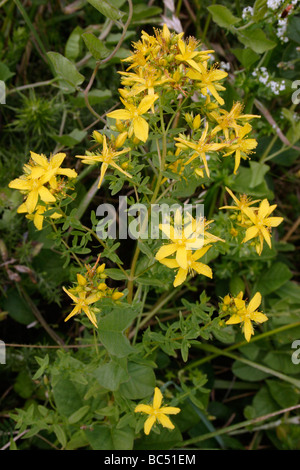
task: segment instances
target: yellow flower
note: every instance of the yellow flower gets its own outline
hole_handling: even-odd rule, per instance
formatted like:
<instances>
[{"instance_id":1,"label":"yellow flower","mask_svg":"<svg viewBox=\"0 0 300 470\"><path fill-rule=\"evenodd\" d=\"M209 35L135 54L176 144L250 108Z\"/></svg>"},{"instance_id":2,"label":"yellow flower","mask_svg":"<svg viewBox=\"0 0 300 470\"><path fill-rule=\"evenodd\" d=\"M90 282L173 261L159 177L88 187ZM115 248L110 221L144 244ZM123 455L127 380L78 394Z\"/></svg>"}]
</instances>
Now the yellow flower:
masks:
<instances>
[{"instance_id":1,"label":"yellow flower","mask_svg":"<svg viewBox=\"0 0 300 470\"><path fill-rule=\"evenodd\" d=\"M261 303L262 298L259 292L256 293L247 306L245 300L242 299L243 295L243 292L240 292L237 297L233 299L237 310L237 312L232 315L229 320L226 321L226 325L230 325L242 323L243 332L246 340L249 342L254 332L252 324L253 320L256 323L262 323L268 320L268 317L264 314L257 311L257 309Z\"/></svg>"},{"instance_id":2,"label":"yellow flower","mask_svg":"<svg viewBox=\"0 0 300 470\"><path fill-rule=\"evenodd\" d=\"M199 248L203 246L203 234L197 233L193 231L193 225L191 222L185 226L180 210L178 209L175 214L174 222L174 226L167 224L160 224L159 227L162 232L170 239L172 243L162 246L157 252L155 257L158 261L162 262L163 259L175 253L176 253L176 261L179 267L184 269L188 269L188 251Z\"/></svg>"},{"instance_id":3,"label":"yellow flower","mask_svg":"<svg viewBox=\"0 0 300 470\"><path fill-rule=\"evenodd\" d=\"M160 259L159 262L172 269L179 269L173 283L174 287L181 285L186 279L189 272L193 275L194 273L201 274L207 277L212 278L213 274L211 268L207 265L198 261L208 251L212 245L207 245L202 248L194 252L188 251L187 253L186 268L184 268L178 263L177 259L168 259L170 258Z\"/></svg>"},{"instance_id":4,"label":"yellow flower","mask_svg":"<svg viewBox=\"0 0 300 470\"><path fill-rule=\"evenodd\" d=\"M44 212L49 210L52 208L45 205L37 205L35 209L34 213L25 215L28 219L32 220L37 230L42 230L43 226L44 218ZM18 207L17 212L20 213L27 213L28 211L25 202ZM61 214L55 212L49 216L51 217L49 218L56 219L61 218Z\"/></svg>"},{"instance_id":5,"label":"yellow flower","mask_svg":"<svg viewBox=\"0 0 300 470\"><path fill-rule=\"evenodd\" d=\"M123 75L122 84L125 86L133 86L128 96L135 96L142 92L147 91L148 95L154 95L155 91L155 87L157 87L171 80L168 77L164 76L161 77L159 73L155 69L149 68L145 74L145 68L141 68L138 70L138 74L125 72L118 72Z\"/></svg>"},{"instance_id":6,"label":"yellow flower","mask_svg":"<svg viewBox=\"0 0 300 470\"><path fill-rule=\"evenodd\" d=\"M150 405L140 404L135 407L135 412L140 412L145 413L149 415L147 419L144 424L144 431L147 436L150 432L153 426L157 421L164 427L170 429L174 429L174 426L171 421L167 415L172 414L174 415L179 413L181 411L180 408L167 406L161 407L163 396L159 388L155 386L153 401L152 406Z\"/></svg>"},{"instance_id":7,"label":"yellow flower","mask_svg":"<svg viewBox=\"0 0 300 470\"><path fill-rule=\"evenodd\" d=\"M30 215L33 213L38 203L39 197L43 202L48 203L52 203L56 201L56 199L50 191L43 185L45 184L41 178L31 179L22 176L14 180L9 183L9 188L17 189L26 194L26 198L25 203L27 211Z\"/></svg>"},{"instance_id":8,"label":"yellow flower","mask_svg":"<svg viewBox=\"0 0 300 470\"><path fill-rule=\"evenodd\" d=\"M40 155L30 151L31 158L36 165L32 167L30 178L42 178L43 183L49 182L51 188L56 190L57 186L56 175L61 175L66 176L69 178L74 178L78 175L75 170L67 168L60 168L66 156L66 153L58 153L52 156L51 156L49 160L42 154Z\"/></svg>"},{"instance_id":9,"label":"yellow flower","mask_svg":"<svg viewBox=\"0 0 300 470\"><path fill-rule=\"evenodd\" d=\"M239 200L228 187L225 187L226 190L230 195L234 201L236 205L237 206L223 206L218 209L232 209L237 210L244 211L245 208L247 208L255 203L260 201L261 200L256 200L252 201L245 195L241 195Z\"/></svg>"},{"instance_id":10,"label":"yellow flower","mask_svg":"<svg viewBox=\"0 0 300 470\"><path fill-rule=\"evenodd\" d=\"M244 243L254 238L259 237L259 243L256 247L257 252L260 256L263 248L264 239L270 248L272 247L271 240L270 231L272 227L277 227L284 219L281 217L269 217L274 210L277 206L276 204L270 206L268 200L264 199L260 204L259 208L257 210L249 207L243 209L245 213L251 221L253 225L247 229L243 242Z\"/></svg>"},{"instance_id":11,"label":"yellow flower","mask_svg":"<svg viewBox=\"0 0 300 470\"><path fill-rule=\"evenodd\" d=\"M188 77L193 80L199 80L199 87L201 92L204 96L208 96L208 91L212 94L218 103L223 106L225 101L219 95L217 90L224 90L225 88L219 84L215 83L225 78L228 74L222 70L218 70L215 66L210 69L207 69L207 62L199 64L201 71L189 70L187 74Z\"/></svg>"},{"instance_id":12,"label":"yellow flower","mask_svg":"<svg viewBox=\"0 0 300 470\"><path fill-rule=\"evenodd\" d=\"M201 137L198 142L194 142L181 138L174 138L180 143L175 145L183 150L187 147L192 148L195 152L188 160L185 164L186 166L199 156L202 160L204 165L207 176L209 177L210 175L209 169L207 164L206 153L211 152L217 151L223 148L227 144L221 143L210 143L208 138L207 142L208 124L206 122L205 128L203 132Z\"/></svg>"},{"instance_id":13,"label":"yellow flower","mask_svg":"<svg viewBox=\"0 0 300 470\"><path fill-rule=\"evenodd\" d=\"M229 188L225 187L226 191L229 193L236 205L228 206L223 206L218 209L223 209L238 210L241 212L240 216L238 219L240 223L241 226L249 225L249 219L245 214L244 210L249 207L258 202L260 202L260 200L253 200L253 201L244 194L240 195L240 199L237 198Z\"/></svg>"},{"instance_id":14,"label":"yellow flower","mask_svg":"<svg viewBox=\"0 0 300 470\"><path fill-rule=\"evenodd\" d=\"M122 109L114 110L106 115L114 119L127 120L131 121L132 128L129 132L129 137L131 137L132 133L139 139L144 142L148 140L149 126L146 120L141 116L144 114L151 108L156 99L158 99L158 94L148 95L143 98L137 107L136 106L121 98L120 98L126 109Z\"/></svg>"},{"instance_id":15,"label":"yellow flower","mask_svg":"<svg viewBox=\"0 0 300 470\"><path fill-rule=\"evenodd\" d=\"M203 61L209 59L209 53L215 52L213 50L209 51L196 51L197 42L191 37L188 44L181 39L178 40L178 46L180 53L175 56L175 59L181 62L185 62L191 67L199 72L203 71L202 70L194 59L200 56L200 59Z\"/></svg>"},{"instance_id":16,"label":"yellow flower","mask_svg":"<svg viewBox=\"0 0 300 470\"><path fill-rule=\"evenodd\" d=\"M93 164L98 162L102 163L100 173L100 177L98 185L98 188L100 188L104 177L107 170L108 166L111 166L119 171L129 178L133 177L120 167L114 160L114 158L131 150L128 148L119 151L115 151L112 147L107 145L106 135L103 135L103 139L102 143L103 147L101 153L93 155L86 155L82 156L77 154L76 158L81 158L84 164Z\"/></svg>"},{"instance_id":17,"label":"yellow flower","mask_svg":"<svg viewBox=\"0 0 300 470\"><path fill-rule=\"evenodd\" d=\"M70 314L65 318L65 322L75 315L81 313L82 309L87 316L93 325L97 328L97 321L94 312L88 307L92 304L99 300L100 296L96 294L92 294L87 297L87 292L82 290L80 291L78 296L75 296L72 292L68 291L64 286L63 289L69 296L74 302L75 306Z\"/></svg>"},{"instance_id":18,"label":"yellow flower","mask_svg":"<svg viewBox=\"0 0 300 470\"><path fill-rule=\"evenodd\" d=\"M240 164L241 157L244 157L250 154L257 145L257 141L254 139L245 139L244 137L250 132L252 128L250 124L246 123L241 129L239 129L237 137L231 142L226 150L230 150L222 156L225 157L235 152L235 159L234 174L236 174Z\"/></svg>"},{"instance_id":19,"label":"yellow flower","mask_svg":"<svg viewBox=\"0 0 300 470\"><path fill-rule=\"evenodd\" d=\"M51 190L56 190L58 185L57 184L56 175L63 175L73 179L78 175L74 170L60 167L66 155L62 153L55 154L48 160L45 156L30 152L31 158L29 164L24 165L24 174L9 183L9 188L17 189L26 195L26 199L24 203L26 206L26 210L22 207L21 212L27 212L31 215L34 211L40 198L44 203L52 203L56 201L56 199L49 189L45 186L49 183Z\"/></svg>"},{"instance_id":20,"label":"yellow flower","mask_svg":"<svg viewBox=\"0 0 300 470\"><path fill-rule=\"evenodd\" d=\"M229 129L232 128L236 131L237 135L239 130L242 126L237 123L238 120L249 120L253 118L260 118L260 116L258 115L245 114L245 115L241 114L243 107L243 103L235 102L229 112L223 109L219 109L218 111L212 111L210 114L218 124L211 132L211 135L214 135L221 130L223 131L226 139L229 140Z\"/></svg>"}]
</instances>

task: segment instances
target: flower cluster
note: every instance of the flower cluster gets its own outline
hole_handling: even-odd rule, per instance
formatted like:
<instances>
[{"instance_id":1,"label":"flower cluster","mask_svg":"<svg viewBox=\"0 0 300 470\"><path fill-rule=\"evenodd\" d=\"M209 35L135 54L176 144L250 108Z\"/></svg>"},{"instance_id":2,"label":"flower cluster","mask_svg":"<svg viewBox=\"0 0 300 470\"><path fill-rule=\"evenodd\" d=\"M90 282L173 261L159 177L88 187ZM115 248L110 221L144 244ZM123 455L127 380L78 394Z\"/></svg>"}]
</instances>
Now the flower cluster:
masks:
<instances>
[{"instance_id":1,"label":"flower cluster","mask_svg":"<svg viewBox=\"0 0 300 470\"><path fill-rule=\"evenodd\" d=\"M65 192L69 186L69 182L61 178L61 175L71 179L78 177L75 170L67 168L60 168L66 156L64 153L59 153L52 156L48 160L46 156L30 152L31 156L30 161L23 166L24 174L9 183L9 188L18 189L25 197L24 201L18 208L18 213L26 213L28 218L33 220L34 224L38 230L42 229L46 210L51 212L50 218L58 218L62 216L52 208L52 204L61 199L65 196Z\"/></svg>"},{"instance_id":2,"label":"flower cluster","mask_svg":"<svg viewBox=\"0 0 300 470\"><path fill-rule=\"evenodd\" d=\"M211 152L222 152L222 156L225 157L234 154L235 160L234 171L235 175L240 165L241 158L246 159L257 145L257 141L252 138L248 138L248 134L252 131L252 127L248 122L241 124L254 118L258 118L261 116L246 114L242 114L243 105L240 102L234 103L230 111L218 107L209 112L202 132L197 129L192 138L189 136L181 136L175 139L178 143L175 145L186 154L192 150L192 153L183 164L188 165L195 160L199 161L199 156L204 168L207 176L210 177L210 172L207 162L207 154ZM209 123L211 123L211 128L209 131Z\"/></svg>"},{"instance_id":3,"label":"flower cluster","mask_svg":"<svg viewBox=\"0 0 300 470\"><path fill-rule=\"evenodd\" d=\"M267 199L251 201L246 195L241 195L239 199L235 196L229 188L225 188L231 196L236 205L230 206L224 206L219 209L228 209L238 211L238 213L231 216L231 219L237 221L237 228L247 229L246 230L244 237L242 241L244 243L254 239L253 243L258 254L261 255L263 249L264 241L266 241L267 245L272 249L271 236L271 231L272 227L276 227L283 221L283 217L269 217L278 205L270 205ZM258 207L253 207L253 204L258 202L260 203Z\"/></svg>"},{"instance_id":4,"label":"flower cluster","mask_svg":"<svg viewBox=\"0 0 300 470\"><path fill-rule=\"evenodd\" d=\"M96 268L97 262L93 268L86 266L86 271L85 275L78 273L77 276L77 281L73 287L68 289L67 290L64 286L63 289L73 301L75 305L72 311L64 320L67 321L74 316L81 313L83 311L94 326L97 328L97 324L96 313L101 311L96 307L92 305L104 298L110 298L115 301L118 301L123 295L123 294L114 289L109 288L104 280L108 277L105 271L105 262Z\"/></svg>"},{"instance_id":5,"label":"flower cluster","mask_svg":"<svg viewBox=\"0 0 300 470\"><path fill-rule=\"evenodd\" d=\"M221 305L221 309L222 313L226 313L230 315L230 317L226 322L227 325L232 325L241 323L242 328L246 341L250 341L251 337L254 333L252 322L258 323L262 323L268 320L267 316L261 312L257 311L257 310L261 303L262 299L261 295L258 291L252 298L248 305L247 305L245 300L243 300L243 292L240 292L236 297L232 297L229 295L225 296Z\"/></svg>"},{"instance_id":6,"label":"flower cluster","mask_svg":"<svg viewBox=\"0 0 300 470\"><path fill-rule=\"evenodd\" d=\"M211 247L213 242L224 241L213 235L206 230L213 221L206 221L200 217L197 221L191 216L183 217L181 211L178 209L175 214L173 224L169 223L160 224L159 227L165 236L170 240L170 244L164 244L157 252L155 258L161 263L171 269L177 269L177 273L173 285L176 287L182 284L186 280L188 273L194 274L194 272L205 276L211 278L213 274L211 268L207 265L199 261L207 252ZM168 257L175 254L175 258Z\"/></svg>"}]
</instances>

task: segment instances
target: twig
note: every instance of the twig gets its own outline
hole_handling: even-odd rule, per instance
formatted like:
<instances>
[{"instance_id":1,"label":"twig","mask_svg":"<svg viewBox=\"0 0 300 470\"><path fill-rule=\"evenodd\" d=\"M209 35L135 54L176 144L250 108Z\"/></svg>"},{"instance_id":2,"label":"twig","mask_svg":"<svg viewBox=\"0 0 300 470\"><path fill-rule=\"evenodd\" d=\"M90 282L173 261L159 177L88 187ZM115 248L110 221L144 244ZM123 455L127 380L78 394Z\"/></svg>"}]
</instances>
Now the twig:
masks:
<instances>
[{"instance_id":1,"label":"twig","mask_svg":"<svg viewBox=\"0 0 300 470\"><path fill-rule=\"evenodd\" d=\"M265 107L259 100L255 99L254 102L255 105L264 116L272 127L278 136L279 138L285 145L294 149L300 151L300 147L294 146L292 145L283 133L270 113Z\"/></svg>"}]
</instances>

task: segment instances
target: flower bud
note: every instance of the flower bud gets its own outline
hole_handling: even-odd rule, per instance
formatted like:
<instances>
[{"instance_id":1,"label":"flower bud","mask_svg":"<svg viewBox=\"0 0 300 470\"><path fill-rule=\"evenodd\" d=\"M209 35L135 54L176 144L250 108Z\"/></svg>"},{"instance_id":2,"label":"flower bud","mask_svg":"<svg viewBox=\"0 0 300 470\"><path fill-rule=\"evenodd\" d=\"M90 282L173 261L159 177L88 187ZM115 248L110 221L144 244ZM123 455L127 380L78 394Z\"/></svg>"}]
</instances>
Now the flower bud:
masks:
<instances>
[{"instance_id":1,"label":"flower bud","mask_svg":"<svg viewBox=\"0 0 300 470\"><path fill-rule=\"evenodd\" d=\"M127 138L128 133L126 132L122 132L124 133L120 133L116 139L115 144L114 143L115 147L115 148L119 148L122 147L125 142Z\"/></svg>"},{"instance_id":2,"label":"flower bud","mask_svg":"<svg viewBox=\"0 0 300 470\"><path fill-rule=\"evenodd\" d=\"M95 141L98 143L102 144L103 142L103 138L102 134L101 134L97 131L93 131L93 134L92 135Z\"/></svg>"}]
</instances>

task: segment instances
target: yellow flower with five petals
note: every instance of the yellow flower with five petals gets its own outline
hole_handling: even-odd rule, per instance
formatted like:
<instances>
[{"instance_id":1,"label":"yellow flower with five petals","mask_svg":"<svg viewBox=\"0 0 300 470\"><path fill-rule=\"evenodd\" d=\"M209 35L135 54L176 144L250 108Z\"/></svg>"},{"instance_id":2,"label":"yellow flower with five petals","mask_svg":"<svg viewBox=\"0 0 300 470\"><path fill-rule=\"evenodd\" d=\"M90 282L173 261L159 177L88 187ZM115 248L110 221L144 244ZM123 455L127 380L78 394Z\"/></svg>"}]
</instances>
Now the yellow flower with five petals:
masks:
<instances>
[{"instance_id":1,"label":"yellow flower with five petals","mask_svg":"<svg viewBox=\"0 0 300 470\"><path fill-rule=\"evenodd\" d=\"M152 405L140 404L135 407L135 412L141 412L149 415L144 424L144 432L148 436L152 428L156 421L166 428L171 429L175 429L173 424L167 415L176 415L181 411L180 408L168 406L161 406L163 398L163 396L159 388L155 386L153 401Z\"/></svg>"},{"instance_id":2,"label":"yellow flower with five petals","mask_svg":"<svg viewBox=\"0 0 300 470\"><path fill-rule=\"evenodd\" d=\"M237 311L226 322L227 325L232 325L242 323L243 332L246 340L248 342L250 341L251 337L254 333L252 322L258 323L262 323L268 320L267 316L261 312L257 311L257 310L261 303L262 298L259 292L256 293L247 306L245 300L243 300L243 292L240 292L237 297L233 299Z\"/></svg>"},{"instance_id":3,"label":"yellow flower with five petals","mask_svg":"<svg viewBox=\"0 0 300 470\"><path fill-rule=\"evenodd\" d=\"M126 109L118 109L111 112L106 115L109 117L115 119L123 120L127 120L131 121L131 124L128 135L131 137L133 133L137 138L143 142L146 142L148 138L149 128L148 122L142 117L145 113L149 111L156 99L158 99L158 94L145 96L141 101L138 106L133 105L135 104L130 103L124 99L120 98Z\"/></svg>"}]
</instances>

